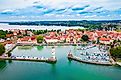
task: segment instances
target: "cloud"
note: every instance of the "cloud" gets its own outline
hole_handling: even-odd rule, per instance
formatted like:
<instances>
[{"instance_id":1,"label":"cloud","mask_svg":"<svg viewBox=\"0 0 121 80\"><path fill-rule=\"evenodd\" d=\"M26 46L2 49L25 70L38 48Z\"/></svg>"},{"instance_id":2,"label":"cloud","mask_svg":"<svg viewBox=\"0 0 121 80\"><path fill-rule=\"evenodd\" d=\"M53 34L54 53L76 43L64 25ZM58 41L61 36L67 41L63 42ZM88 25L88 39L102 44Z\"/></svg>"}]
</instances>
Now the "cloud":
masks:
<instances>
[{"instance_id":1,"label":"cloud","mask_svg":"<svg viewBox=\"0 0 121 80\"><path fill-rule=\"evenodd\" d=\"M83 10L91 5L86 5L80 8L78 7L76 8L72 8L73 11L82 10Z\"/></svg>"},{"instance_id":2,"label":"cloud","mask_svg":"<svg viewBox=\"0 0 121 80\"><path fill-rule=\"evenodd\" d=\"M3 10L2 12L14 12L16 10L9 9L5 9L7 10Z\"/></svg>"},{"instance_id":3,"label":"cloud","mask_svg":"<svg viewBox=\"0 0 121 80\"><path fill-rule=\"evenodd\" d=\"M78 14L88 14L93 12L81 12Z\"/></svg>"},{"instance_id":4,"label":"cloud","mask_svg":"<svg viewBox=\"0 0 121 80\"><path fill-rule=\"evenodd\" d=\"M11 15L13 13L9 12L1 12L0 14L7 15Z\"/></svg>"},{"instance_id":5,"label":"cloud","mask_svg":"<svg viewBox=\"0 0 121 80\"><path fill-rule=\"evenodd\" d=\"M33 4L36 4L40 2L41 1L37 1L33 2Z\"/></svg>"},{"instance_id":6,"label":"cloud","mask_svg":"<svg viewBox=\"0 0 121 80\"><path fill-rule=\"evenodd\" d=\"M6 15L10 15L14 13L15 10L9 9L8 9L1 11L0 14Z\"/></svg>"},{"instance_id":7,"label":"cloud","mask_svg":"<svg viewBox=\"0 0 121 80\"><path fill-rule=\"evenodd\" d=\"M65 9L59 9L55 11L57 11L58 12L67 10Z\"/></svg>"},{"instance_id":8,"label":"cloud","mask_svg":"<svg viewBox=\"0 0 121 80\"><path fill-rule=\"evenodd\" d=\"M104 7L98 7L94 9L94 11L102 9Z\"/></svg>"},{"instance_id":9,"label":"cloud","mask_svg":"<svg viewBox=\"0 0 121 80\"><path fill-rule=\"evenodd\" d=\"M46 14L51 13L55 10L53 9L49 9L51 10L44 11L43 14Z\"/></svg>"},{"instance_id":10,"label":"cloud","mask_svg":"<svg viewBox=\"0 0 121 80\"><path fill-rule=\"evenodd\" d=\"M115 18L113 19L121 18L120 13L121 15L121 0L92 0L94 1L90 0L53 0L55 1L51 0L0 0L0 19L6 18L12 16L17 16L13 18L18 18L19 20L19 16L26 19L30 19L31 17L29 16L33 16L32 19L34 18L49 19L47 18L52 19L60 18L67 19L80 19L84 18L84 19L90 16L91 16L91 17L89 17L93 19L96 18L97 19L101 18L100 19L104 18L106 19ZM94 17L93 15L97 15L95 16ZM109 14L110 16L110 17L108 16ZM92 18L92 17L92 15L93 17L95 18ZM84 16L88 16L86 17ZM25 16L27 17L24 17Z\"/></svg>"},{"instance_id":11,"label":"cloud","mask_svg":"<svg viewBox=\"0 0 121 80\"><path fill-rule=\"evenodd\" d=\"M32 6L38 9L44 8L42 7L44 6L36 5L34 6Z\"/></svg>"}]
</instances>

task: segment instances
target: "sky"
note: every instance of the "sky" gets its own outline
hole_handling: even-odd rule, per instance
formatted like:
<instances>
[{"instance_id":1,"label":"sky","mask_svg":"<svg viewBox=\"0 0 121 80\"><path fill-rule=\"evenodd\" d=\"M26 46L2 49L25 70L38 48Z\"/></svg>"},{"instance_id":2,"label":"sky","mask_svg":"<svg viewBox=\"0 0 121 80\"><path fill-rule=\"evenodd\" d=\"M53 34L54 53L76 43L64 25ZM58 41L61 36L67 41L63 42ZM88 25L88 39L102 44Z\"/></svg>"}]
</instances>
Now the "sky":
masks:
<instances>
[{"instance_id":1,"label":"sky","mask_svg":"<svg viewBox=\"0 0 121 80\"><path fill-rule=\"evenodd\" d=\"M0 21L6 21L23 20L29 20L29 21L33 20L37 20L41 21L46 20L118 20L120 19L121 21L121 0L0 0Z\"/></svg>"}]
</instances>

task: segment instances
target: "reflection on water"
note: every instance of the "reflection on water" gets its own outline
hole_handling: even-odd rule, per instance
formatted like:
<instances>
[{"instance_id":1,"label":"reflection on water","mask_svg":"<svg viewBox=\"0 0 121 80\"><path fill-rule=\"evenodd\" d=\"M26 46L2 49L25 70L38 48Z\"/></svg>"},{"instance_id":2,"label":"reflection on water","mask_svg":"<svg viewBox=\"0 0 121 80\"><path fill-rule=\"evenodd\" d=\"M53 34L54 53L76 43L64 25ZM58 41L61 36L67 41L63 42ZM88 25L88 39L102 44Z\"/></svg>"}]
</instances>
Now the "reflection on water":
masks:
<instances>
[{"instance_id":1,"label":"reflection on water","mask_svg":"<svg viewBox=\"0 0 121 80\"><path fill-rule=\"evenodd\" d=\"M0 61L0 73L7 65L7 64L5 60L1 60L3 61Z\"/></svg>"},{"instance_id":2,"label":"reflection on water","mask_svg":"<svg viewBox=\"0 0 121 80\"><path fill-rule=\"evenodd\" d=\"M28 50L33 48L33 46L18 46L16 47L20 50ZM36 46L37 50L41 51L44 47L42 46Z\"/></svg>"},{"instance_id":3,"label":"reflection on water","mask_svg":"<svg viewBox=\"0 0 121 80\"><path fill-rule=\"evenodd\" d=\"M12 63L12 60L8 60L8 63Z\"/></svg>"},{"instance_id":4,"label":"reflection on water","mask_svg":"<svg viewBox=\"0 0 121 80\"><path fill-rule=\"evenodd\" d=\"M68 65L71 65L71 61L73 60L69 59L68 60Z\"/></svg>"},{"instance_id":5,"label":"reflection on water","mask_svg":"<svg viewBox=\"0 0 121 80\"><path fill-rule=\"evenodd\" d=\"M42 46L37 46L37 50L41 51L44 47Z\"/></svg>"},{"instance_id":6,"label":"reflection on water","mask_svg":"<svg viewBox=\"0 0 121 80\"><path fill-rule=\"evenodd\" d=\"M18 48L19 50L24 49L25 50L32 49L32 46L18 46Z\"/></svg>"},{"instance_id":7,"label":"reflection on water","mask_svg":"<svg viewBox=\"0 0 121 80\"><path fill-rule=\"evenodd\" d=\"M51 65L52 69L51 67L52 73L54 73L55 75L56 71L56 64L51 64L52 66Z\"/></svg>"}]
</instances>

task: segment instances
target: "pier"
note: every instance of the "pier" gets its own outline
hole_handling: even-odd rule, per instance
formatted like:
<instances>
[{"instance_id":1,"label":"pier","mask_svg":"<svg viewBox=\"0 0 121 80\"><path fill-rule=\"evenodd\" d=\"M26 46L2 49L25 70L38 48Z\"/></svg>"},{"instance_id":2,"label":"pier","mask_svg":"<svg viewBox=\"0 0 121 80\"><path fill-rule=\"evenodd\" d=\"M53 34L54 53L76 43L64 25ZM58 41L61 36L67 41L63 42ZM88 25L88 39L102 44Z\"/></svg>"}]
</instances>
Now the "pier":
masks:
<instances>
[{"instance_id":1,"label":"pier","mask_svg":"<svg viewBox=\"0 0 121 80\"><path fill-rule=\"evenodd\" d=\"M31 58L27 58L19 57L20 58L16 57L0 57L0 60L10 60L23 61L29 61L40 62L53 63L53 64L57 62L57 59L53 59L52 57L50 58L36 58L38 57L34 58L35 57Z\"/></svg>"},{"instance_id":2,"label":"pier","mask_svg":"<svg viewBox=\"0 0 121 80\"><path fill-rule=\"evenodd\" d=\"M72 60L80 62L92 64L101 65L105 65L110 66L115 64L116 63L110 62L100 62L92 61L84 60L80 59L80 57L75 56L71 53L69 53L67 57L69 60Z\"/></svg>"}]
</instances>

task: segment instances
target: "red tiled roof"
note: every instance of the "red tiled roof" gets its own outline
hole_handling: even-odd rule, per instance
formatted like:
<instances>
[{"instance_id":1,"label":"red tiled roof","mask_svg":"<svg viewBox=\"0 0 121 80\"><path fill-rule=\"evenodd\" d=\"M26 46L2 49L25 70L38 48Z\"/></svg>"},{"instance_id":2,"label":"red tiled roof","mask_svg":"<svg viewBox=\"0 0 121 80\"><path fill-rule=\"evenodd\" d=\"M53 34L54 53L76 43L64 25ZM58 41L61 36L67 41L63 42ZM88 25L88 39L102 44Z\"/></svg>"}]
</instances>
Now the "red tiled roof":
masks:
<instances>
[{"instance_id":1,"label":"red tiled roof","mask_svg":"<svg viewBox=\"0 0 121 80\"><path fill-rule=\"evenodd\" d=\"M105 38L103 37L99 39L102 41L110 41L112 39L108 38Z\"/></svg>"},{"instance_id":2,"label":"red tiled roof","mask_svg":"<svg viewBox=\"0 0 121 80\"><path fill-rule=\"evenodd\" d=\"M21 41L28 41L30 39L28 38L20 38Z\"/></svg>"},{"instance_id":3,"label":"red tiled roof","mask_svg":"<svg viewBox=\"0 0 121 80\"><path fill-rule=\"evenodd\" d=\"M32 35L31 40L35 40L36 38L37 37L33 36Z\"/></svg>"},{"instance_id":4,"label":"red tiled roof","mask_svg":"<svg viewBox=\"0 0 121 80\"><path fill-rule=\"evenodd\" d=\"M6 34L6 37L12 37L14 35L12 34Z\"/></svg>"},{"instance_id":5,"label":"red tiled roof","mask_svg":"<svg viewBox=\"0 0 121 80\"><path fill-rule=\"evenodd\" d=\"M49 36L45 36L46 39L51 39L51 37Z\"/></svg>"},{"instance_id":6,"label":"red tiled roof","mask_svg":"<svg viewBox=\"0 0 121 80\"><path fill-rule=\"evenodd\" d=\"M31 36L27 37L20 38L21 41L28 41L29 39L34 40L37 38L35 36L29 37Z\"/></svg>"}]
</instances>

